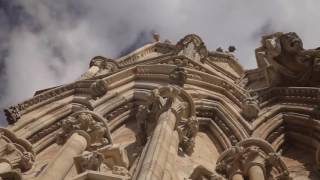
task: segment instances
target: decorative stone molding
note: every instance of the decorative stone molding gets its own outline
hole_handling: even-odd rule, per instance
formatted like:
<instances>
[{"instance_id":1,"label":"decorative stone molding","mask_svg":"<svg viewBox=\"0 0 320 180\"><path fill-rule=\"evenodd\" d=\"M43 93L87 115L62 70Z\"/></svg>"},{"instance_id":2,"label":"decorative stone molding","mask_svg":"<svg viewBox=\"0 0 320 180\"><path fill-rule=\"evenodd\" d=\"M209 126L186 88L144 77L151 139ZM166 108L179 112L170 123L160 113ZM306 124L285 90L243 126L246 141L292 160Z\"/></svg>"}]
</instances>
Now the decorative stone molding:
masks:
<instances>
[{"instance_id":1,"label":"decorative stone molding","mask_svg":"<svg viewBox=\"0 0 320 180\"><path fill-rule=\"evenodd\" d=\"M9 124L13 124L19 120L22 115L42 104L49 103L54 100L56 100L64 96L70 92L72 95L72 90L76 88L76 84L78 83L72 83L67 85L59 87L54 88L37 95L30 99L18 104L14 106L11 106L5 109L4 110L7 120Z\"/></svg>"},{"instance_id":2,"label":"decorative stone molding","mask_svg":"<svg viewBox=\"0 0 320 180\"><path fill-rule=\"evenodd\" d=\"M61 123L63 122L59 121L57 122L56 122L50 125L50 126L43 129L42 129L30 137L26 139L28 140L28 141L33 144L40 140L42 138L51 133L52 133L60 128L61 128Z\"/></svg>"},{"instance_id":3,"label":"decorative stone molding","mask_svg":"<svg viewBox=\"0 0 320 180\"><path fill-rule=\"evenodd\" d=\"M65 118L62 122L61 128L62 127L61 131L57 135L57 143L59 144L63 144L72 133L77 130L81 130L86 132L90 135L91 139L90 147L92 148L99 147L110 144L112 144L112 140L110 132L108 127L105 121L104 122L104 118L91 111L80 111L73 114L66 119Z\"/></svg>"},{"instance_id":4,"label":"decorative stone molding","mask_svg":"<svg viewBox=\"0 0 320 180\"><path fill-rule=\"evenodd\" d=\"M134 110L135 108L134 103L130 102L126 104L122 106L121 106L110 112L103 116L110 121L114 119L114 118L123 113L130 110Z\"/></svg>"},{"instance_id":5,"label":"decorative stone molding","mask_svg":"<svg viewBox=\"0 0 320 180\"><path fill-rule=\"evenodd\" d=\"M198 64L191 60L185 57L181 56L182 57L178 56L177 57L170 59L166 59L160 62L160 64L166 64L175 65L179 67L184 67L192 69L206 73L212 73L203 67L199 64Z\"/></svg>"},{"instance_id":6,"label":"decorative stone molding","mask_svg":"<svg viewBox=\"0 0 320 180\"><path fill-rule=\"evenodd\" d=\"M18 180L22 179L19 173L20 171L24 172L32 168L33 164L35 160L35 155L31 144L27 141L23 139L17 138L13 133L6 129L2 128L0 128L0 178Z\"/></svg>"},{"instance_id":7,"label":"decorative stone molding","mask_svg":"<svg viewBox=\"0 0 320 180\"><path fill-rule=\"evenodd\" d=\"M249 177L251 180L255 180L251 178L254 177L257 179L272 179L287 180L291 179L289 176L289 172L286 166L277 153L273 149L270 144L265 141L261 139L250 138L240 142L236 145L227 150L222 153L217 161L216 171L230 179L236 174L240 174L245 177ZM254 168L258 170L252 170L251 167L256 167ZM261 171L262 174L260 174L256 171Z\"/></svg>"}]
</instances>

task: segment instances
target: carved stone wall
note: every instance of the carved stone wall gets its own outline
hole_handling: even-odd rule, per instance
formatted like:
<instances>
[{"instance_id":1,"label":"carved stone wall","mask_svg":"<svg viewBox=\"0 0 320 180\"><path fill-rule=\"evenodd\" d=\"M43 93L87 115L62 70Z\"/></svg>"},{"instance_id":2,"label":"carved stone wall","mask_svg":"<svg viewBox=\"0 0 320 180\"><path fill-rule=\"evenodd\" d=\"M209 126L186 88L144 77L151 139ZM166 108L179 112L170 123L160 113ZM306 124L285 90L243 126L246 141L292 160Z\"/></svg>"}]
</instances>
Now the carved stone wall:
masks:
<instances>
[{"instance_id":1,"label":"carved stone wall","mask_svg":"<svg viewBox=\"0 0 320 180\"><path fill-rule=\"evenodd\" d=\"M194 34L187 35L175 44L168 41L162 42L158 34L154 35L156 42L148 44L123 57L116 59L110 59L100 56L94 57L89 63L89 69L75 82L65 85L38 91L34 97L5 109L9 126L0 129L0 179L7 180L64 180L99 180L103 179L124 180L258 180L320 179L320 86L319 76L320 48L304 50L302 41L296 33L276 33L262 37L261 46L256 49L258 68L250 70L244 70L235 57L232 48L227 52L220 49L210 52L200 37Z\"/></svg>"}]
</instances>

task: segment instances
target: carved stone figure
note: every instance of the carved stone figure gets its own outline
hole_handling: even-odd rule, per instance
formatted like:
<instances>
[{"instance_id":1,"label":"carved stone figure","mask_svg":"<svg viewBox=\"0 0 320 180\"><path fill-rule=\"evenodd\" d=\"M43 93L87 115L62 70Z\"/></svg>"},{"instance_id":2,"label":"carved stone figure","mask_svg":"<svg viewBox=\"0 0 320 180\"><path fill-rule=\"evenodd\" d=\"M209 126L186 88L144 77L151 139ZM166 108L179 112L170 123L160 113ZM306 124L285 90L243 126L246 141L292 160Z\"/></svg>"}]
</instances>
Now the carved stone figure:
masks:
<instances>
[{"instance_id":1,"label":"carved stone figure","mask_svg":"<svg viewBox=\"0 0 320 180\"><path fill-rule=\"evenodd\" d=\"M256 52L258 63L263 64L265 61L271 65L277 75L275 81L278 83L282 83L281 85L287 84L298 83L302 85L309 85L319 84L320 80L319 62L320 52L319 48L304 50L302 41L296 33L292 32L288 33L277 33L262 37L262 47L257 49Z\"/></svg>"},{"instance_id":2,"label":"carved stone figure","mask_svg":"<svg viewBox=\"0 0 320 180\"><path fill-rule=\"evenodd\" d=\"M218 160L216 170L220 173L231 179L236 175L240 174L245 177L250 177L250 179L267 179L268 176L271 179L275 179L290 180L289 174L287 168L279 156L268 143L262 140L258 139L251 138L243 141L234 146L222 153Z\"/></svg>"},{"instance_id":3,"label":"carved stone figure","mask_svg":"<svg viewBox=\"0 0 320 180\"><path fill-rule=\"evenodd\" d=\"M181 139L180 142L182 148L187 154L191 155L193 151L195 144L195 137L199 129L199 126L198 121L196 117L191 117L188 119L183 118L179 123L178 121L177 129L179 133L180 139Z\"/></svg>"},{"instance_id":4,"label":"carved stone figure","mask_svg":"<svg viewBox=\"0 0 320 180\"><path fill-rule=\"evenodd\" d=\"M259 107L259 103L257 97L249 97L245 99L242 106L243 106L242 108L242 112L243 116L249 120L251 120L257 117L260 109Z\"/></svg>"},{"instance_id":5,"label":"carved stone figure","mask_svg":"<svg viewBox=\"0 0 320 180\"><path fill-rule=\"evenodd\" d=\"M100 166L102 165L103 161L103 155L97 152L84 152L82 155L74 158L76 164L76 168L78 173L81 173L87 170L100 171Z\"/></svg>"},{"instance_id":6,"label":"carved stone figure","mask_svg":"<svg viewBox=\"0 0 320 180\"><path fill-rule=\"evenodd\" d=\"M177 66L172 72L169 76L169 77L173 83L183 87L186 81L187 77L187 73L186 73L184 68Z\"/></svg>"}]
</instances>

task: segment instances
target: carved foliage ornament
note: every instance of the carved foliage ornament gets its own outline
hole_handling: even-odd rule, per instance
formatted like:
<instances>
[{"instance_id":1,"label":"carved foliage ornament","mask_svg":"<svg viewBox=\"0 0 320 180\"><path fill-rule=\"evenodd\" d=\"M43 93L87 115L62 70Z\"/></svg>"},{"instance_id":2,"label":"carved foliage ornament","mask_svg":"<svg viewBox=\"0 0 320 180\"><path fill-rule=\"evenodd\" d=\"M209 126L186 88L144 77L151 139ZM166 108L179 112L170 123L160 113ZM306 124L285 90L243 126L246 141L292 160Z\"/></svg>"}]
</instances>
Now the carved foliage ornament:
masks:
<instances>
[{"instance_id":1,"label":"carved foliage ornament","mask_svg":"<svg viewBox=\"0 0 320 180\"><path fill-rule=\"evenodd\" d=\"M0 128L0 162L8 162L11 166L11 167L15 169L19 169L19 171L24 171L29 170L32 166L34 162L34 153L32 147L32 145L27 141L26 140L17 138L13 133L6 129L2 128Z\"/></svg>"},{"instance_id":2,"label":"carved foliage ornament","mask_svg":"<svg viewBox=\"0 0 320 180\"><path fill-rule=\"evenodd\" d=\"M61 130L58 134L57 137L57 143L59 144L63 144L67 139L67 138L71 136L73 132L78 130L85 131L90 137L91 142L90 143L90 147L100 147L105 145L112 144L112 141L110 132L107 125L104 121L103 118L89 111L81 111L75 113L62 121Z\"/></svg>"},{"instance_id":3,"label":"carved foliage ornament","mask_svg":"<svg viewBox=\"0 0 320 180\"><path fill-rule=\"evenodd\" d=\"M240 142L236 145L225 151L221 154L217 162L216 171L226 177L231 177L235 174L240 174L244 176L248 177L248 171L250 167L254 166L258 166L262 169L264 173L265 179L269 179L290 180L289 172L286 166L277 153L273 149L271 145L267 142L261 139L250 138Z\"/></svg>"}]
</instances>

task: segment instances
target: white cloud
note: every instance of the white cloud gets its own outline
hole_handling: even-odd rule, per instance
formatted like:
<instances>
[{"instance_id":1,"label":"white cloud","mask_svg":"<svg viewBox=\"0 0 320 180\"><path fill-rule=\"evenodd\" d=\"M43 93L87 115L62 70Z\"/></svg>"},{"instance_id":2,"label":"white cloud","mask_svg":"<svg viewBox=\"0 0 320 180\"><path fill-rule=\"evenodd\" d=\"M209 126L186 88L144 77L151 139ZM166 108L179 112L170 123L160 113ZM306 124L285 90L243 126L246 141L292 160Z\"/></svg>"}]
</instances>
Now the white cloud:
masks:
<instances>
[{"instance_id":1,"label":"white cloud","mask_svg":"<svg viewBox=\"0 0 320 180\"><path fill-rule=\"evenodd\" d=\"M296 31L302 38L306 47L315 47L320 45L320 26L318 22L320 18L320 0L272 0L268 1L256 0L237 1L225 0L170 0L154 1L146 0L136 1L128 0L124 1L114 0L59 0L55 1L49 0L16 0L14 4L20 5L25 13L30 16L26 21L14 25L11 31L6 30L0 31L0 37L5 37L5 43L0 44L0 48L9 48L9 55L5 58L6 72L6 93L0 96L0 108L32 96L34 91L63 83L71 82L79 77L81 73L85 71L91 58L96 55L103 55L109 57L116 57L123 49L132 44L140 32L158 31L163 39L178 40L188 33L195 33L201 36L209 49L215 49L220 46L226 48L230 45L234 45L238 48L236 53L242 64L249 69L255 67L254 48L259 46L260 36L264 33L269 33L275 31ZM0 21L7 22L6 18ZM32 23L27 23L30 18Z\"/></svg>"}]
</instances>

